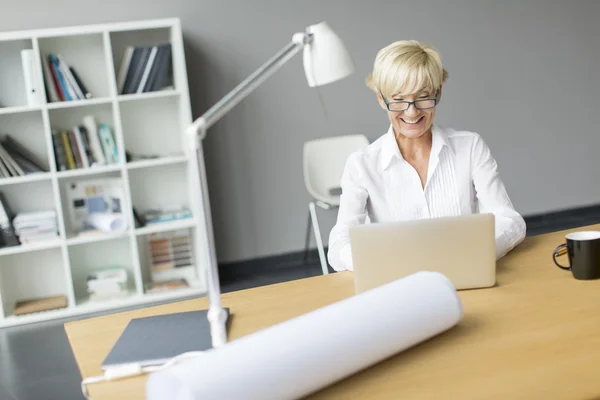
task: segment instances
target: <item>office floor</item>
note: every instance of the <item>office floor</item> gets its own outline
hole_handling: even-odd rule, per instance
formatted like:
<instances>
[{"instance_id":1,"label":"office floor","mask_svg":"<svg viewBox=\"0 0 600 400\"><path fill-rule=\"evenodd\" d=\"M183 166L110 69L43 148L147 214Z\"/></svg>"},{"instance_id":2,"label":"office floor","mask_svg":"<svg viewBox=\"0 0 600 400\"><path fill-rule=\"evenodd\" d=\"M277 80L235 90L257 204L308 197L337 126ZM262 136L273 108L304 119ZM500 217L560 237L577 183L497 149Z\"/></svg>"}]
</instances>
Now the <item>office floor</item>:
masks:
<instances>
[{"instance_id":1,"label":"office floor","mask_svg":"<svg viewBox=\"0 0 600 400\"><path fill-rule=\"evenodd\" d=\"M78 318L73 318L0 329L0 400L83 400L80 390L80 376L63 328L64 323ZM235 277L228 276L222 279L222 290L226 292L319 275L321 270L316 257L312 256L305 265L295 260L286 259L270 260L276 264L257 273L255 269L251 268L252 274L239 274ZM560 224L555 218L535 217L528 221L528 235L535 235L568 228L600 222L600 213L588 214L572 214L560 217Z\"/></svg>"}]
</instances>

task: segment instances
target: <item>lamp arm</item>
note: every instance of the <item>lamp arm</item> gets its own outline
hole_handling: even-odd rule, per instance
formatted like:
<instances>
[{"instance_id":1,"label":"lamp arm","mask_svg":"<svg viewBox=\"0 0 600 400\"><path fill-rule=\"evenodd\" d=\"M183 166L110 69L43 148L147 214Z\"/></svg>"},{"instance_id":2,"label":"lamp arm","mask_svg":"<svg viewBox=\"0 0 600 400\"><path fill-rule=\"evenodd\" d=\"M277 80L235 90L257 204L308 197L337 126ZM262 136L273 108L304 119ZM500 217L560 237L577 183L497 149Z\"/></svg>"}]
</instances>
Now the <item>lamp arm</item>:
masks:
<instances>
[{"instance_id":1,"label":"lamp arm","mask_svg":"<svg viewBox=\"0 0 600 400\"><path fill-rule=\"evenodd\" d=\"M195 212L199 227L204 226L207 236L202 243L199 233L195 235L197 248L203 248L207 267L207 291L209 307L207 315L210 326L212 347L217 348L225 344L227 340L227 334L226 327L227 315L221 304L221 295L217 259L215 250L213 229L204 161L203 150L199 142L206 137L207 130L263 82L272 75L312 40L312 34L306 33L297 33L293 36L292 41L236 87L191 124L187 129L190 150L195 158L196 168L192 168L193 202L200 207Z\"/></svg>"},{"instance_id":2,"label":"lamp arm","mask_svg":"<svg viewBox=\"0 0 600 400\"><path fill-rule=\"evenodd\" d=\"M293 37L291 42L278 52L254 72L210 108L200 117L194 121L188 129L188 135L199 135L201 140L205 138L206 131L262 83L280 69L283 65L297 54L303 47L311 42L313 35L306 33L296 33ZM204 126L204 130L200 128Z\"/></svg>"}]
</instances>

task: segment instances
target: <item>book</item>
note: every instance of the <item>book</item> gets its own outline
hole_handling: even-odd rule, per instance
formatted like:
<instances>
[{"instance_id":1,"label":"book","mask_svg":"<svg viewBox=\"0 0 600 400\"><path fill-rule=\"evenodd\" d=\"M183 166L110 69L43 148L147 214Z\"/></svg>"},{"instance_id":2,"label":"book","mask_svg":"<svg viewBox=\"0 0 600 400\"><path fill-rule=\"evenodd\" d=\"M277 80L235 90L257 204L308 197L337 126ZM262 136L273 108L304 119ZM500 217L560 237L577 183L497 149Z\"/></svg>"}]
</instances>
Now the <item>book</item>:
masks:
<instances>
[{"instance_id":1,"label":"book","mask_svg":"<svg viewBox=\"0 0 600 400\"><path fill-rule=\"evenodd\" d=\"M81 159L81 164L83 168L90 168L90 162L87 153L85 145L80 129L77 126L73 128L73 135L75 139L78 152L79 156Z\"/></svg>"},{"instance_id":2,"label":"book","mask_svg":"<svg viewBox=\"0 0 600 400\"><path fill-rule=\"evenodd\" d=\"M212 348L212 342L210 332L210 325L207 318L207 310L199 310L132 319L127 325L115 344L101 364L101 367L104 371L124 365L136 365L143 366L159 365L180 354L192 351L204 351ZM226 329L229 329L230 317L230 308L224 308L226 315Z\"/></svg>"},{"instance_id":3,"label":"book","mask_svg":"<svg viewBox=\"0 0 600 400\"><path fill-rule=\"evenodd\" d=\"M83 117L83 125L86 130L88 134L88 139L90 148L94 159L94 163L101 165L105 165L106 159L102 147L98 134L98 130L97 125L93 116L91 115L87 115Z\"/></svg>"},{"instance_id":4,"label":"book","mask_svg":"<svg viewBox=\"0 0 600 400\"><path fill-rule=\"evenodd\" d=\"M171 43L161 43L151 46L128 46L125 50L118 74L118 89L120 94L142 93L159 90L167 83L171 65Z\"/></svg>"},{"instance_id":5,"label":"book","mask_svg":"<svg viewBox=\"0 0 600 400\"><path fill-rule=\"evenodd\" d=\"M65 101L69 101L74 100L72 89L69 88L68 84L59 67L59 63L57 59L51 52L48 57L51 62L51 67L56 75L58 83L58 88L59 86Z\"/></svg>"},{"instance_id":6,"label":"book","mask_svg":"<svg viewBox=\"0 0 600 400\"><path fill-rule=\"evenodd\" d=\"M118 93L122 93L124 87L127 74L131 61L133 53L135 48L132 46L128 46L125 51L120 67L118 74Z\"/></svg>"},{"instance_id":7,"label":"book","mask_svg":"<svg viewBox=\"0 0 600 400\"><path fill-rule=\"evenodd\" d=\"M171 44L165 44L161 46L159 54L159 60L157 64L155 73L150 82L150 86L144 91L156 91L161 89L168 81L167 76L168 78L169 71L171 64Z\"/></svg>"},{"instance_id":8,"label":"book","mask_svg":"<svg viewBox=\"0 0 600 400\"><path fill-rule=\"evenodd\" d=\"M93 97L92 95L87 88L83 83L81 79L73 67L69 66L68 68L75 81L76 84L79 88L83 95L85 99L88 99Z\"/></svg>"},{"instance_id":9,"label":"book","mask_svg":"<svg viewBox=\"0 0 600 400\"><path fill-rule=\"evenodd\" d=\"M40 298L29 299L21 300L16 302L13 314L17 316L27 314L58 309L67 308L67 299L65 295L59 295L57 296L52 296Z\"/></svg>"},{"instance_id":10,"label":"book","mask_svg":"<svg viewBox=\"0 0 600 400\"><path fill-rule=\"evenodd\" d=\"M65 79L72 98L75 100L82 99L86 99L81 89L77 84L68 66L64 60L64 57L60 54L57 55L58 64L58 68L60 68L61 73Z\"/></svg>"},{"instance_id":11,"label":"book","mask_svg":"<svg viewBox=\"0 0 600 400\"><path fill-rule=\"evenodd\" d=\"M48 62L46 60L42 60L42 69L43 69L45 85L47 97L47 102L58 102L60 99L56 85L56 82Z\"/></svg>"},{"instance_id":12,"label":"book","mask_svg":"<svg viewBox=\"0 0 600 400\"><path fill-rule=\"evenodd\" d=\"M45 63L48 67L48 69L50 72L52 79L52 84L53 84L56 91L58 98L57 102L58 101L64 101L67 99L66 98L59 80L59 78L56 71L54 67L53 60L49 54L46 58Z\"/></svg>"},{"instance_id":13,"label":"book","mask_svg":"<svg viewBox=\"0 0 600 400\"><path fill-rule=\"evenodd\" d=\"M142 77L135 93L142 93L144 90L147 81L155 61L158 48L157 46L152 46L148 58L148 60L145 65Z\"/></svg>"},{"instance_id":14,"label":"book","mask_svg":"<svg viewBox=\"0 0 600 400\"><path fill-rule=\"evenodd\" d=\"M21 167L14 159L5 149L1 143L0 146L0 157L10 172L12 176L21 176L26 175L24 171Z\"/></svg>"},{"instance_id":15,"label":"book","mask_svg":"<svg viewBox=\"0 0 600 400\"><path fill-rule=\"evenodd\" d=\"M69 140L69 138L67 133L68 132L64 130L60 132L61 141L65 152L68 169L75 169L76 167L75 160L73 154L71 150L71 146Z\"/></svg>"},{"instance_id":16,"label":"book","mask_svg":"<svg viewBox=\"0 0 600 400\"><path fill-rule=\"evenodd\" d=\"M41 172L47 171L47 169L43 167L43 164L39 157L37 156L24 146L11 135L10 134L6 134L1 142L4 147L13 157L17 155L24 159L29 163L33 165L35 169Z\"/></svg>"},{"instance_id":17,"label":"book","mask_svg":"<svg viewBox=\"0 0 600 400\"><path fill-rule=\"evenodd\" d=\"M111 129L109 128L107 124L100 124L99 128L98 133L100 140L104 153L106 159L108 164L117 164L119 159L115 141L114 140Z\"/></svg>"}]
</instances>

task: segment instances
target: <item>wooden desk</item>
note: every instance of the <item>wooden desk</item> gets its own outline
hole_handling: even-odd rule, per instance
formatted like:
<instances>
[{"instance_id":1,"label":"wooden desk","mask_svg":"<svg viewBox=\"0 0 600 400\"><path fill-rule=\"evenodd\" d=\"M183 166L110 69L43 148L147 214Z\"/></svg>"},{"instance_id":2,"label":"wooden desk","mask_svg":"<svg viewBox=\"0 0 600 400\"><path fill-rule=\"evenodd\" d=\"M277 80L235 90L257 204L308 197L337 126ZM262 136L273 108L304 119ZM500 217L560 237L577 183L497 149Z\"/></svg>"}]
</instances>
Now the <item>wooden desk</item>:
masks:
<instances>
[{"instance_id":1,"label":"wooden desk","mask_svg":"<svg viewBox=\"0 0 600 400\"><path fill-rule=\"evenodd\" d=\"M555 246L563 242L565 231L528 238L498 263L497 287L459 292L465 311L464 319L450 331L315 394L310 398L421 399L581 399L600 398L600 281L576 281L571 274L554 266L551 256ZM235 313L230 333L232 340L353 295L352 274L345 272L224 294L222 303ZM131 318L207 308L207 301L203 298L64 324L66 331L82 376L87 377L101 374L100 364ZM132 379L89 385L93 399L144 399L145 376ZM587 228L600 230L600 224Z\"/></svg>"}]
</instances>

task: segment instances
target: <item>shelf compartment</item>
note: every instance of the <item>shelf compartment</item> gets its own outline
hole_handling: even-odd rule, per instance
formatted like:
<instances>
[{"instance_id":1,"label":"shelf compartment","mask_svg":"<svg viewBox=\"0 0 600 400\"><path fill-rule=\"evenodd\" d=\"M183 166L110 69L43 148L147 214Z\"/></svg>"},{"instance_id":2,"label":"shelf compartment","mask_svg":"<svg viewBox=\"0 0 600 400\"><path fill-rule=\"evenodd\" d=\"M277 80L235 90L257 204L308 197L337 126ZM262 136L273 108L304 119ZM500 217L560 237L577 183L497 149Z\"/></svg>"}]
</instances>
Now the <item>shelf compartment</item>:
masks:
<instances>
[{"instance_id":1,"label":"shelf compartment","mask_svg":"<svg viewBox=\"0 0 600 400\"><path fill-rule=\"evenodd\" d=\"M19 185L7 185L0 188L0 192L4 194L10 208L15 215L21 212L34 212L41 211L56 210L52 185L51 180L44 180L42 181L24 182Z\"/></svg>"},{"instance_id":2,"label":"shelf compartment","mask_svg":"<svg viewBox=\"0 0 600 400\"><path fill-rule=\"evenodd\" d=\"M124 144L125 150L135 158L143 156L157 156L161 157L185 154L181 123L180 106L180 97L155 97L120 103L120 109Z\"/></svg>"},{"instance_id":3,"label":"shelf compartment","mask_svg":"<svg viewBox=\"0 0 600 400\"><path fill-rule=\"evenodd\" d=\"M117 87L118 93L123 93L123 83L127 75L126 71L133 67L132 71L136 71L141 76L135 81L139 82L143 74L144 66L144 59L140 58L143 53L142 49L147 48L169 44L172 42L172 35L171 28L167 27L154 28L126 31L110 32L110 39L113 55L113 59L115 75L114 77ZM165 60L165 69L166 77L160 86L155 87L153 91L159 91L165 88L169 88L173 87L173 67L172 62L173 58L171 53ZM146 61L150 55L149 49L146 54ZM157 57L154 61L159 61ZM153 67L159 64L153 64ZM125 58L129 59L124 62Z\"/></svg>"},{"instance_id":4,"label":"shelf compartment","mask_svg":"<svg viewBox=\"0 0 600 400\"><path fill-rule=\"evenodd\" d=\"M51 52L54 56L62 56L66 64L73 68L93 98L105 98L110 96L107 66L103 37L101 33L91 34L47 37L39 39L39 44L41 61L47 63L48 56Z\"/></svg>"},{"instance_id":5,"label":"shelf compartment","mask_svg":"<svg viewBox=\"0 0 600 400\"><path fill-rule=\"evenodd\" d=\"M83 105L73 108L64 108L52 109L48 111L53 138L55 158L58 153L63 153L65 169L58 165L56 167L60 174L67 176L74 171L88 170L94 167L108 167L122 164L124 160L118 145L117 131L115 127L112 103L82 104ZM110 160L101 165L93 165L94 149L92 141L95 137L103 155L107 155L102 144L103 139L100 128L104 123L110 131L110 136L115 147L109 149L117 148L117 163ZM74 132L76 127L87 129L88 147L83 134L81 134L82 140L80 144ZM70 151L75 164L80 160L78 165L73 165L69 168L67 151ZM82 153L88 158L88 164L84 163ZM86 122L90 122L95 127L90 128ZM65 147L65 138L68 145Z\"/></svg>"},{"instance_id":6,"label":"shelf compartment","mask_svg":"<svg viewBox=\"0 0 600 400\"><path fill-rule=\"evenodd\" d=\"M5 106L8 113L12 107L20 108L29 106L26 89L22 59L21 58L21 51L25 49L32 49L33 45L31 39L23 39L25 40L0 41L0 71L3 71L0 75L0 89L0 113Z\"/></svg>"},{"instance_id":7,"label":"shelf compartment","mask_svg":"<svg viewBox=\"0 0 600 400\"><path fill-rule=\"evenodd\" d=\"M145 293L162 293L166 290L170 291L187 289L201 286L196 263L197 258L194 249L194 229L188 228L180 228L167 231L155 232L137 237L138 251L143 284ZM186 281L185 285L171 285L182 280ZM169 282L169 287L159 287Z\"/></svg>"},{"instance_id":8,"label":"shelf compartment","mask_svg":"<svg viewBox=\"0 0 600 400\"><path fill-rule=\"evenodd\" d=\"M121 175L119 171L92 177L84 176L74 177L60 181L60 194L68 244L75 244L101 240L103 236L98 236L89 230L84 218L91 212L103 212L109 210L113 212L122 212L127 220L131 210L126 194L126 189ZM81 235L81 231L87 231Z\"/></svg>"},{"instance_id":9,"label":"shelf compartment","mask_svg":"<svg viewBox=\"0 0 600 400\"><path fill-rule=\"evenodd\" d=\"M5 138L11 137L19 146L24 148L26 152L31 153L34 162L45 172L50 171L49 154L45 137L45 132L42 113L41 111L30 111L17 114L4 114L0 115L0 141L4 142ZM28 178L33 175L26 171L22 164L19 164L24 170L25 175L16 175L0 178L0 180L4 179L21 178ZM6 165L3 173L10 172L9 168Z\"/></svg>"},{"instance_id":10,"label":"shelf compartment","mask_svg":"<svg viewBox=\"0 0 600 400\"><path fill-rule=\"evenodd\" d=\"M90 303L101 303L105 301L121 300L130 295L136 293L134 267L132 262L131 241L129 237L121 237L104 241L92 242L70 247L69 252L70 263L73 282L76 305ZM127 273L127 295L108 300L90 301L90 297L87 289L87 276L94 271L113 266L120 266L124 267Z\"/></svg>"},{"instance_id":11,"label":"shelf compartment","mask_svg":"<svg viewBox=\"0 0 600 400\"><path fill-rule=\"evenodd\" d=\"M179 163L146 168L133 169L129 171L129 179L132 205L136 211L141 216L148 211L164 209L164 210L177 208L191 210L189 191L189 164L185 164Z\"/></svg>"},{"instance_id":12,"label":"shelf compartment","mask_svg":"<svg viewBox=\"0 0 600 400\"><path fill-rule=\"evenodd\" d=\"M68 300L68 289L65 272L65 265L60 248L49 248L49 249L19 254L11 254L0 258L0 290L5 317L11 316L14 312L15 304L19 301L60 295L64 295ZM32 314L24 314L25 317Z\"/></svg>"}]
</instances>

